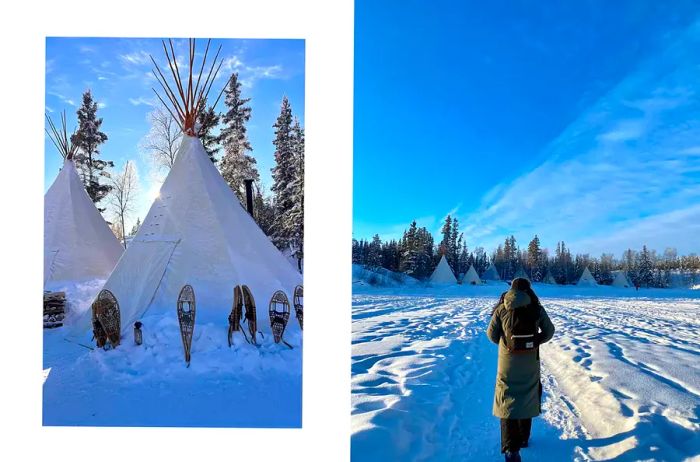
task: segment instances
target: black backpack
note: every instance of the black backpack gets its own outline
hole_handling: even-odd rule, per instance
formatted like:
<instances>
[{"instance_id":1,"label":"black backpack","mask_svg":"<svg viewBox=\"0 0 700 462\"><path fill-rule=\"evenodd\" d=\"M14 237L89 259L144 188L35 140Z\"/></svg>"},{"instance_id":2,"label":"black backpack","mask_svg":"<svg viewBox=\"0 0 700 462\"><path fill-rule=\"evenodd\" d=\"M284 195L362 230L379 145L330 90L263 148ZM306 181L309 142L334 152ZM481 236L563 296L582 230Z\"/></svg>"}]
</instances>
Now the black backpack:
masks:
<instances>
[{"instance_id":1,"label":"black backpack","mask_svg":"<svg viewBox=\"0 0 700 462\"><path fill-rule=\"evenodd\" d=\"M538 333L539 305L530 303L532 304L511 309L507 309L503 321L504 341L509 352L514 353L523 353L537 350L538 345L537 338Z\"/></svg>"}]
</instances>

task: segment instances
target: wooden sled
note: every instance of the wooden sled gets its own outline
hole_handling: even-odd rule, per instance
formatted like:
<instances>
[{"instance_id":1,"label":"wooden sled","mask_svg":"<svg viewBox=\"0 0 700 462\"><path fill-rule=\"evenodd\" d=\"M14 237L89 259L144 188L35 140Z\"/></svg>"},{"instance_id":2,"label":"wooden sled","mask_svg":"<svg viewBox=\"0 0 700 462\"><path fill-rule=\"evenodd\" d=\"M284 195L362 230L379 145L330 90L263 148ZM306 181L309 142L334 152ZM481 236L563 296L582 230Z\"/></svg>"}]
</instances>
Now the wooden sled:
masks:
<instances>
[{"instance_id":1,"label":"wooden sled","mask_svg":"<svg viewBox=\"0 0 700 462\"><path fill-rule=\"evenodd\" d=\"M290 307L288 299L284 291L278 290L272 296L269 306L269 317L275 343L279 343L282 342L291 349L293 347L283 340L283 334L290 316Z\"/></svg>"},{"instance_id":2,"label":"wooden sled","mask_svg":"<svg viewBox=\"0 0 700 462\"><path fill-rule=\"evenodd\" d=\"M194 290L188 283L181 290L178 297L177 306L177 311L181 334L185 355L185 360L187 363L187 367L189 367L191 356L191 347L195 321L196 306Z\"/></svg>"},{"instance_id":3,"label":"wooden sled","mask_svg":"<svg viewBox=\"0 0 700 462\"><path fill-rule=\"evenodd\" d=\"M303 285L297 285L294 291L294 306L297 320L298 320L301 330L303 330Z\"/></svg>"},{"instance_id":4,"label":"wooden sled","mask_svg":"<svg viewBox=\"0 0 700 462\"><path fill-rule=\"evenodd\" d=\"M99 292L97 299L92 303L92 320L94 337L98 348L105 348L108 341L113 348L120 344L120 311L118 303L114 295L108 289L104 289Z\"/></svg>"}]
</instances>

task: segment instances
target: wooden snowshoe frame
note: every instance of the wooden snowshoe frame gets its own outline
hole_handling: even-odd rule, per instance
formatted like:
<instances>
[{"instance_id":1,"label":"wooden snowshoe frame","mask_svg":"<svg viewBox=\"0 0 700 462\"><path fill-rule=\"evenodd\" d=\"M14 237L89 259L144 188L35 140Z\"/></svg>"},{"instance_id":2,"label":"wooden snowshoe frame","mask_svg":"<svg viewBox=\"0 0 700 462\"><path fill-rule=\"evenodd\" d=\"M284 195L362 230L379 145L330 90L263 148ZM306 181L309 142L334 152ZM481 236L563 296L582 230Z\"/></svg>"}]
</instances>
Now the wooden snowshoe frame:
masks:
<instances>
[{"instance_id":1,"label":"wooden snowshoe frame","mask_svg":"<svg viewBox=\"0 0 700 462\"><path fill-rule=\"evenodd\" d=\"M271 327L273 334L275 343L282 341L283 334L290 316L290 305L286 294L282 291L278 289L273 295L270 301L269 308L269 315Z\"/></svg>"},{"instance_id":2,"label":"wooden snowshoe frame","mask_svg":"<svg viewBox=\"0 0 700 462\"><path fill-rule=\"evenodd\" d=\"M92 303L92 317L93 331L97 346L101 348L105 347L108 341L114 348L120 344L120 334L121 330L120 321L120 309L116 297L108 289L104 289L99 292L97 299Z\"/></svg>"},{"instance_id":3,"label":"wooden snowshoe frame","mask_svg":"<svg viewBox=\"0 0 700 462\"><path fill-rule=\"evenodd\" d=\"M251 336L250 344L258 345L256 340L257 324L256 306L254 298L248 286L242 284L241 288L245 310L243 318L248 325L249 332Z\"/></svg>"},{"instance_id":4,"label":"wooden snowshoe frame","mask_svg":"<svg viewBox=\"0 0 700 462\"><path fill-rule=\"evenodd\" d=\"M301 329L303 330L303 285L297 285L294 291L294 306L297 320L298 320Z\"/></svg>"},{"instance_id":5,"label":"wooden snowshoe frame","mask_svg":"<svg viewBox=\"0 0 700 462\"><path fill-rule=\"evenodd\" d=\"M196 305L194 289L188 284L183 286L179 294L177 304L177 311L186 362L189 368L191 356L191 347L194 328L195 324Z\"/></svg>"},{"instance_id":6,"label":"wooden snowshoe frame","mask_svg":"<svg viewBox=\"0 0 700 462\"><path fill-rule=\"evenodd\" d=\"M240 286L235 286L233 292L233 303L231 312L228 318L229 322L228 337L228 343L230 348L233 343L233 332L242 331L245 337L245 332L241 328L241 321L243 309L243 298L242 291Z\"/></svg>"}]
</instances>

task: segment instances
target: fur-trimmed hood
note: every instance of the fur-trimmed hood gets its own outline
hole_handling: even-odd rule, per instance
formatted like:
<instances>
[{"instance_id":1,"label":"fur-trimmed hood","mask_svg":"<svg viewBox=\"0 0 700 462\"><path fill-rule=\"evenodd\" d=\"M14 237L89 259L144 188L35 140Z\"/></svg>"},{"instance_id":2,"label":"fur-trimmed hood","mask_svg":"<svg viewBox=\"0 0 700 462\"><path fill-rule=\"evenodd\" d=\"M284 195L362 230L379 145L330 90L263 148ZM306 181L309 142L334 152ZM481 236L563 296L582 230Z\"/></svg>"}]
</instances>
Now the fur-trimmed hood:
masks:
<instances>
[{"instance_id":1,"label":"fur-trimmed hood","mask_svg":"<svg viewBox=\"0 0 700 462\"><path fill-rule=\"evenodd\" d=\"M531 298L526 292L519 290L511 288L506 293L504 297L504 304L507 309L512 309L529 305L531 302Z\"/></svg>"}]
</instances>

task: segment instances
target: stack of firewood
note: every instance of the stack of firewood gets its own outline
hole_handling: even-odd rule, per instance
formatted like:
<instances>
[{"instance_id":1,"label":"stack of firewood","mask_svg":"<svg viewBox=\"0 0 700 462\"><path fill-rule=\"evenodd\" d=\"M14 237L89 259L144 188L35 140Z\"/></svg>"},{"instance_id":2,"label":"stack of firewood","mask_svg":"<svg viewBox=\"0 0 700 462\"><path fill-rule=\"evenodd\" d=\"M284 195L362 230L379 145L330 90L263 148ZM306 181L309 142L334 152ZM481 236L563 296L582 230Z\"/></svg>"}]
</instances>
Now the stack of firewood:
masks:
<instances>
[{"instance_id":1,"label":"stack of firewood","mask_svg":"<svg viewBox=\"0 0 700 462\"><path fill-rule=\"evenodd\" d=\"M65 315L65 311L66 301L65 292L55 292L45 291L44 296L43 323L44 328L54 328L62 326Z\"/></svg>"}]
</instances>

